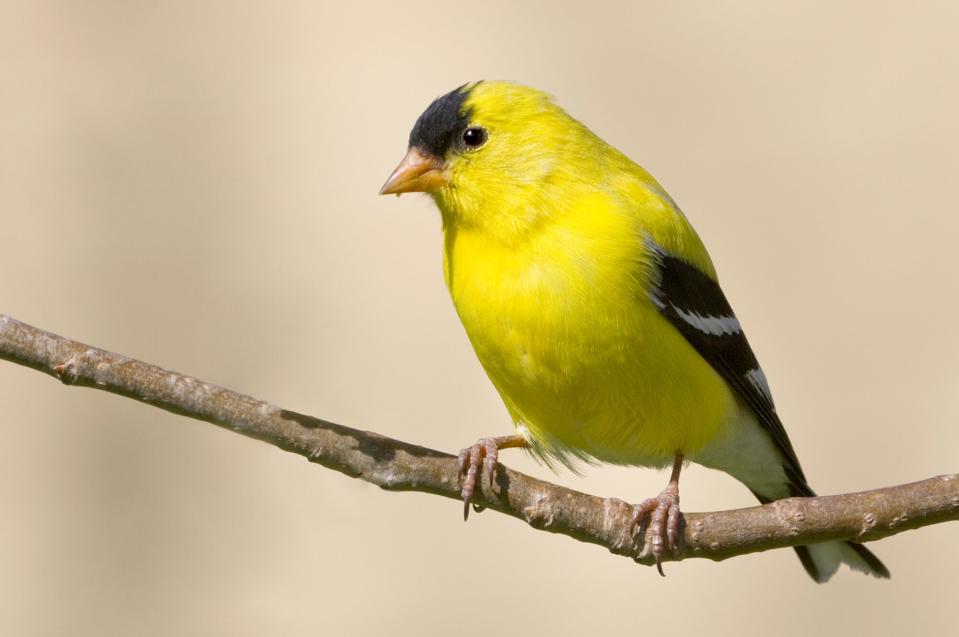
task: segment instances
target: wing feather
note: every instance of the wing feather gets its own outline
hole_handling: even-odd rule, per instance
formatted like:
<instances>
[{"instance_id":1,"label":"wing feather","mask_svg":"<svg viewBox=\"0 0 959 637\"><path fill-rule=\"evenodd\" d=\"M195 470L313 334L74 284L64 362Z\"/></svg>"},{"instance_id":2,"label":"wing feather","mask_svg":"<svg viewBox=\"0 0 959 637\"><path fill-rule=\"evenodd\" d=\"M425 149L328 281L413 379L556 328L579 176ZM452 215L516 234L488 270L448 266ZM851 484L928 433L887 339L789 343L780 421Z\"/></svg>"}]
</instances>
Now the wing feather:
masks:
<instances>
[{"instance_id":1,"label":"wing feather","mask_svg":"<svg viewBox=\"0 0 959 637\"><path fill-rule=\"evenodd\" d=\"M658 278L651 292L651 300L665 318L669 321L757 415L758 420L782 452L786 474L790 480L790 490L795 497L813 495L799 463L798 459L775 408L765 376L727 299L716 281L693 265L649 241L651 251L655 256Z\"/></svg>"}]
</instances>

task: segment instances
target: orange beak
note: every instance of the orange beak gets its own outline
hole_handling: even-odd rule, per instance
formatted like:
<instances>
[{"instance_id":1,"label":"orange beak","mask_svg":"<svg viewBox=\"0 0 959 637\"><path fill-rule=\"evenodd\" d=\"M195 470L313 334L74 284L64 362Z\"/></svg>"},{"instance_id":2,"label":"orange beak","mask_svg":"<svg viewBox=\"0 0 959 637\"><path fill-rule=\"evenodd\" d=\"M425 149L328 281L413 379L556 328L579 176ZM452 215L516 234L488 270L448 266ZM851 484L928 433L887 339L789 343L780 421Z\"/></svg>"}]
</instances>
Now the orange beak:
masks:
<instances>
[{"instance_id":1,"label":"orange beak","mask_svg":"<svg viewBox=\"0 0 959 637\"><path fill-rule=\"evenodd\" d=\"M412 147L386 181L380 190L378 194L400 194L410 192L432 192L447 184L446 166L442 160L416 147Z\"/></svg>"}]
</instances>

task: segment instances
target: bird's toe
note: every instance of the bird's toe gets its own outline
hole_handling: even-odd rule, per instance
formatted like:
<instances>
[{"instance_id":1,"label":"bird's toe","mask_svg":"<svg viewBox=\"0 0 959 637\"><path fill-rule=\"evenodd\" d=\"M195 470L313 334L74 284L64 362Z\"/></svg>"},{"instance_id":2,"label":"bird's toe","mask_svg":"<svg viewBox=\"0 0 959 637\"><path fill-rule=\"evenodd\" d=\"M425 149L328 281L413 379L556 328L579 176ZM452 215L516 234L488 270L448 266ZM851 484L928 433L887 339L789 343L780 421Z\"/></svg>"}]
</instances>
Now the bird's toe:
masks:
<instances>
[{"instance_id":1,"label":"bird's toe","mask_svg":"<svg viewBox=\"0 0 959 637\"><path fill-rule=\"evenodd\" d=\"M655 498L650 498L634 506L631 524L631 534L635 534L638 529L645 537L643 548L637 558L653 557L660 575L664 575L661 562L667 550L674 556L679 555L681 538L681 516L678 489L668 487Z\"/></svg>"}]
</instances>

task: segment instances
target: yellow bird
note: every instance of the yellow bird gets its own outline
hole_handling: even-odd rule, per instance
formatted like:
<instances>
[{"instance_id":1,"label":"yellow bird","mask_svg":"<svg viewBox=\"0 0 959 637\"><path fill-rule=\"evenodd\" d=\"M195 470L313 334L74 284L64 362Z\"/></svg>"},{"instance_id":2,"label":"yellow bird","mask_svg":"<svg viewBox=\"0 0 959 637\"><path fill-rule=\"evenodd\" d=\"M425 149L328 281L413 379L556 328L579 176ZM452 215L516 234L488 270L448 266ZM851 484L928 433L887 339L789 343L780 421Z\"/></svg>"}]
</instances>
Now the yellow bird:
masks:
<instances>
[{"instance_id":1,"label":"yellow bird","mask_svg":"<svg viewBox=\"0 0 959 637\"><path fill-rule=\"evenodd\" d=\"M458 314L481 363L505 403L518 431L512 435L482 439L460 454L466 512L483 468L491 478L500 448L525 447L544 460L572 464L579 460L651 467L672 466L671 480L661 494L634 507L634 525L648 520L651 538L642 551L660 561L666 550L677 553L680 534L678 477L685 460L730 473L764 503L787 497L813 495L775 408L767 381L720 286L711 259L685 215L651 175L570 116L542 92L508 82L484 81L462 86L433 101L413 126L406 156L382 187L381 194L429 192L443 217L445 280ZM890 577L887 569L875 555L856 542L831 542L794 548L807 572L819 583L828 580L841 563L878 577Z\"/></svg>"}]
</instances>

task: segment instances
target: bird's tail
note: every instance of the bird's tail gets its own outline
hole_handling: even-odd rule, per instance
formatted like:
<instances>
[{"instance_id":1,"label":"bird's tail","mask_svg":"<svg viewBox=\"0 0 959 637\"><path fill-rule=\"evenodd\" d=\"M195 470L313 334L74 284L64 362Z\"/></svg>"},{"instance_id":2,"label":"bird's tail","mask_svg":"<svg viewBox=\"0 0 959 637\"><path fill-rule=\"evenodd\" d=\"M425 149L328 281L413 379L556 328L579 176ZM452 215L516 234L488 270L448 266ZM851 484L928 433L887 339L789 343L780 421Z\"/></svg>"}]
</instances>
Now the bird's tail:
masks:
<instances>
[{"instance_id":1,"label":"bird's tail","mask_svg":"<svg viewBox=\"0 0 959 637\"><path fill-rule=\"evenodd\" d=\"M868 574L880 578L889 579L890 573L883 563L868 549L861 544L850 541L833 541L819 544L793 547L808 574L817 582L822 583L828 581L833 574L837 571L840 564L845 563L853 570Z\"/></svg>"},{"instance_id":2,"label":"bird's tail","mask_svg":"<svg viewBox=\"0 0 959 637\"><path fill-rule=\"evenodd\" d=\"M776 441L765 426L760 424L755 412L743 405L740 419L725 438L714 442L693 459L700 464L727 472L746 486L762 504L790 497L815 497L815 493L809 486L775 413L770 411L767 415L775 422L784 442ZM816 544L793 547L807 572L817 582L827 582L843 563L847 564L851 569L880 578L890 578L890 572L875 555L861 544L853 541L833 541Z\"/></svg>"},{"instance_id":3,"label":"bird's tail","mask_svg":"<svg viewBox=\"0 0 959 637\"><path fill-rule=\"evenodd\" d=\"M841 564L846 564L853 570L879 578L890 579L890 571L874 553L861 544L853 541L832 541L817 544L797 546L793 547L807 573L818 583L825 583L835 574ZM794 496L807 497L814 497L815 493L809 488L804 479L800 482L789 484ZM754 491L753 493L761 503L766 504L773 500Z\"/></svg>"}]
</instances>

